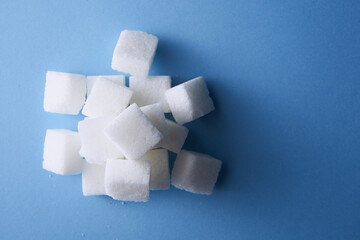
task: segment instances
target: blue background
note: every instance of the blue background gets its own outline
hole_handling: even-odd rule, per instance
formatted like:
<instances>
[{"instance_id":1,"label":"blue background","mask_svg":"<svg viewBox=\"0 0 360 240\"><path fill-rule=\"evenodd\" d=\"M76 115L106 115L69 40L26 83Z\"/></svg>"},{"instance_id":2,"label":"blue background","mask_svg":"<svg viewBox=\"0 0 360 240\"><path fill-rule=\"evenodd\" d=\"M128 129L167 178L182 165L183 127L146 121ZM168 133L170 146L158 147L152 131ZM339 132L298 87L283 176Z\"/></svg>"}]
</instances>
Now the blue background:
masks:
<instances>
[{"instance_id":1,"label":"blue background","mask_svg":"<svg viewBox=\"0 0 360 240\"><path fill-rule=\"evenodd\" d=\"M91 1L28 1L2 0L0 7L0 124L1 128L0 149L0 239L328 239L360 239L360 120L360 1L341 1L310 0L292 1L241 0L237 1ZM216 106L216 111L187 125L191 129L184 148L209 154L223 161L223 168L212 197L197 195L175 189L152 192L150 202L122 204L107 197L82 197L80 176L57 176L42 169L42 153L46 128L66 128L75 130L81 117L45 113L42 108L46 71L51 70L88 74L117 74L111 68L112 52L122 29L141 30L157 35L160 40L157 53L150 74L171 74L175 85L200 75L204 75Z\"/></svg>"}]
</instances>

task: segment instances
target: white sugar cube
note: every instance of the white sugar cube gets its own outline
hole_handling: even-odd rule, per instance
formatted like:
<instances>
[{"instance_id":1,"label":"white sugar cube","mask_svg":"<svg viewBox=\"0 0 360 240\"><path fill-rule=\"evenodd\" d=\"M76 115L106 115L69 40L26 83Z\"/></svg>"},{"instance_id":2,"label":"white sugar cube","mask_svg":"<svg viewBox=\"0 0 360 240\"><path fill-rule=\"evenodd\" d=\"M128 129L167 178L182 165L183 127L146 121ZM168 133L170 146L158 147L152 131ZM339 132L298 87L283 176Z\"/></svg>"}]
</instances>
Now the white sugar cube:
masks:
<instances>
[{"instance_id":1,"label":"white sugar cube","mask_svg":"<svg viewBox=\"0 0 360 240\"><path fill-rule=\"evenodd\" d=\"M145 77L147 76L151 66L156 50L158 42L158 38L150 34L144 33L146 32L125 30L121 32L121 33L113 54L112 65L112 69L122 72L132 74L130 75Z\"/></svg>"},{"instance_id":2,"label":"white sugar cube","mask_svg":"<svg viewBox=\"0 0 360 240\"><path fill-rule=\"evenodd\" d=\"M54 173L62 175L74 175L82 173L82 163L83 159L79 154L81 143L80 138L77 132L72 131L63 129L48 129L46 133L44 148L43 161L43 168Z\"/></svg>"},{"instance_id":3,"label":"white sugar cube","mask_svg":"<svg viewBox=\"0 0 360 240\"><path fill-rule=\"evenodd\" d=\"M161 103L164 112L169 113L170 109L166 99L165 94L166 90L171 88L171 76L148 76L147 78L143 78L131 76L129 82L129 88L134 91L134 94L131 101L139 106L144 106L156 103Z\"/></svg>"},{"instance_id":4,"label":"white sugar cube","mask_svg":"<svg viewBox=\"0 0 360 240\"><path fill-rule=\"evenodd\" d=\"M221 161L212 157L208 155L190 151L182 150L178 155L175 161L174 168L173 168L171 181L172 185L178 188L194 193L210 195L212 192L218 176L221 166Z\"/></svg>"},{"instance_id":5,"label":"white sugar cube","mask_svg":"<svg viewBox=\"0 0 360 240\"><path fill-rule=\"evenodd\" d=\"M209 95L209 92L203 77L199 77L189 81L167 90L165 94L170 108L173 115L177 123L182 124L189 122L203 116L207 114L215 109L212 100Z\"/></svg>"},{"instance_id":6,"label":"white sugar cube","mask_svg":"<svg viewBox=\"0 0 360 240\"><path fill-rule=\"evenodd\" d=\"M150 190L164 190L169 189L170 185L169 160L168 162L168 151L164 149L154 149L156 150L151 150L144 155L140 160L149 161L151 166L150 183Z\"/></svg>"},{"instance_id":7,"label":"white sugar cube","mask_svg":"<svg viewBox=\"0 0 360 240\"><path fill-rule=\"evenodd\" d=\"M130 201L141 201L145 202L149 200L149 193L150 171L150 163L146 161L136 161L113 159L108 159L105 170L105 186L106 194L117 200Z\"/></svg>"},{"instance_id":8,"label":"white sugar cube","mask_svg":"<svg viewBox=\"0 0 360 240\"><path fill-rule=\"evenodd\" d=\"M105 174L105 166L94 164L90 164L85 161L84 160L82 175L82 187L83 195L85 196L100 195L106 195L104 182Z\"/></svg>"},{"instance_id":9,"label":"white sugar cube","mask_svg":"<svg viewBox=\"0 0 360 240\"><path fill-rule=\"evenodd\" d=\"M99 80L100 81L104 79L110 80L122 86L125 86L125 76L123 75L104 75L100 76L87 76L87 96L89 96L91 92L93 86L95 82L95 81Z\"/></svg>"},{"instance_id":10,"label":"white sugar cube","mask_svg":"<svg viewBox=\"0 0 360 240\"><path fill-rule=\"evenodd\" d=\"M162 110L162 107L160 103L156 103L154 104L145 106L140 108L142 112L146 115L151 122L160 132L163 136L162 140L157 144L153 148L168 146L170 142L170 138L168 128L165 120L165 116Z\"/></svg>"},{"instance_id":11,"label":"white sugar cube","mask_svg":"<svg viewBox=\"0 0 360 240\"><path fill-rule=\"evenodd\" d=\"M170 120L166 119L166 122L168 127L170 138L170 144L164 147L165 148L175 153L179 153L187 137L189 130L184 126L178 124Z\"/></svg>"},{"instance_id":12,"label":"white sugar cube","mask_svg":"<svg viewBox=\"0 0 360 240\"><path fill-rule=\"evenodd\" d=\"M151 122L136 104L132 104L115 118L104 130L105 133L113 142L124 155L127 159L136 160L142 157L145 153L151 149L157 144L159 143L163 136L155 126Z\"/></svg>"},{"instance_id":13,"label":"white sugar cube","mask_svg":"<svg viewBox=\"0 0 360 240\"><path fill-rule=\"evenodd\" d=\"M86 78L84 75L67 73L48 71L46 75L46 82L44 100L44 110L47 112L77 115L80 111L85 102L86 88Z\"/></svg>"},{"instance_id":14,"label":"white sugar cube","mask_svg":"<svg viewBox=\"0 0 360 240\"><path fill-rule=\"evenodd\" d=\"M97 118L87 118L82 121L78 122L78 129L82 144L81 148L80 153L89 163L104 164L108 158L123 158L124 156L121 152L109 139L104 133L104 129L111 121L115 119L115 115L106 116Z\"/></svg>"},{"instance_id":15,"label":"white sugar cube","mask_svg":"<svg viewBox=\"0 0 360 240\"><path fill-rule=\"evenodd\" d=\"M132 96L133 92L128 88L115 83L113 81L106 79L101 80L103 81L95 81L94 85L91 91L91 95L87 98L86 102L82 111L83 114L89 117L94 117L92 118L108 115L114 114L118 114L124 110L128 105Z\"/></svg>"}]
</instances>

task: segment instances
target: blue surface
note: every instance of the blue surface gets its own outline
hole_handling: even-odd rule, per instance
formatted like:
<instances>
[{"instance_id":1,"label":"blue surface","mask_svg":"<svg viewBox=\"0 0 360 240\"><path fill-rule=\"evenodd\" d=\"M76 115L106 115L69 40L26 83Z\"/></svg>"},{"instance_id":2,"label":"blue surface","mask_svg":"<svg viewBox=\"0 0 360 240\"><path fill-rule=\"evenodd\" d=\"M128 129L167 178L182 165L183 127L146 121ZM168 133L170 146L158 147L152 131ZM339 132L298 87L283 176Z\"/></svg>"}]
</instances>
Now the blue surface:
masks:
<instances>
[{"instance_id":1,"label":"blue surface","mask_svg":"<svg viewBox=\"0 0 360 240\"><path fill-rule=\"evenodd\" d=\"M360 2L356 0L340 1L311 0L291 1L105 1L25 1L3 0L0 7L0 106L2 110L0 117L1 134L0 143L0 239L327 239L360 239L360 120ZM190 133L184 148L206 153L223 160L224 164L213 196L196 195L175 189L151 192L151 201L145 204L116 202L107 197L82 197L80 176L61 177L41 169L44 136L47 128L67 128L75 130L80 116L65 116L43 112L42 105L46 71L51 70L89 74L116 74L111 69L111 56L119 35L123 29L142 30L158 36L160 40L151 74L171 74L176 85L202 74L206 79L217 109L205 117L189 124Z\"/></svg>"}]
</instances>

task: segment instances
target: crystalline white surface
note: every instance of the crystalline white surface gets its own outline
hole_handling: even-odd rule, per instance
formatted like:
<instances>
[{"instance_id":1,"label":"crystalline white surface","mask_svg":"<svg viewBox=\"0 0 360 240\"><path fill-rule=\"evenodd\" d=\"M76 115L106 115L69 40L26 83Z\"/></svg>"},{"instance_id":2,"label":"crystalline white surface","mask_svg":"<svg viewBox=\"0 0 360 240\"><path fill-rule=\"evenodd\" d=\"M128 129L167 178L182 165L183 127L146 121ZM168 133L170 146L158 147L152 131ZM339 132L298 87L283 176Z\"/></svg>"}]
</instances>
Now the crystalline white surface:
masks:
<instances>
[{"instance_id":1,"label":"crystalline white surface","mask_svg":"<svg viewBox=\"0 0 360 240\"><path fill-rule=\"evenodd\" d=\"M175 161L174 167L172 173L171 181L172 185L178 188L194 193L210 195L212 192L218 176L221 166L221 161L210 156L205 154L190 151L182 150L178 155Z\"/></svg>"},{"instance_id":2,"label":"crystalline white surface","mask_svg":"<svg viewBox=\"0 0 360 240\"><path fill-rule=\"evenodd\" d=\"M94 85L92 88L91 93L88 97L85 103L82 113L86 116L94 118L114 114L118 114L124 110L128 105L132 96L133 92L128 88L115 83L112 80L104 79L100 81L95 81Z\"/></svg>"},{"instance_id":3,"label":"crystalline white surface","mask_svg":"<svg viewBox=\"0 0 360 240\"><path fill-rule=\"evenodd\" d=\"M97 80L101 81L104 79L110 80L114 82L115 83L119 84L121 86L125 86L125 76L123 75L100 75L98 76L87 76L87 96L89 96L92 90L94 84Z\"/></svg>"},{"instance_id":4,"label":"crystalline white surface","mask_svg":"<svg viewBox=\"0 0 360 240\"><path fill-rule=\"evenodd\" d=\"M149 76L146 78L131 76L129 82L129 88L134 91L134 94L131 101L139 106L144 106L156 103L161 103L164 112L169 113L170 109L165 96L166 91L171 88L171 76Z\"/></svg>"},{"instance_id":5,"label":"crystalline white surface","mask_svg":"<svg viewBox=\"0 0 360 240\"><path fill-rule=\"evenodd\" d=\"M187 137L189 130L184 126L178 124L170 120L166 119L166 121L168 128L170 138L170 142L168 146L163 147L175 153L179 153L182 148L185 141Z\"/></svg>"},{"instance_id":6,"label":"crystalline white surface","mask_svg":"<svg viewBox=\"0 0 360 240\"><path fill-rule=\"evenodd\" d=\"M124 156L121 152L108 138L104 133L104 129L111 121L115 119L116 115L111 115L97 118L87 118L82 121L78 122L78 129L82 144L80 151L80 155L84 157L88 163L104 164L108 158L123 158Z\"/></svg>"},{"instance_id":7,"label":"crystalline white surface","mask_svg":"<svg viewBox=\"0 0 360 240\"><path fill-rule=\"evenodd\" d=\"M94 164L90 164L85 161L84 160L82 175L82 185L83 195L85 196L100 195L106 195L104 182L105 172L105 166Z\"/></svg>"},{"instance_id":8,"label":"crystalline white surface","mask_svg":"<svg viewBox=\"0 0 360 240\"><path fill-rule=\"evenodd\" d=\"M168 151L164 149L154 149L156 150L151 150L144 155L140 160L149 161L151 165L150 184L150 190L165 190L170 188L170 177L169 168Z\"/></svg>"},{"instance_id":9,"label":"crystalline white surface","mask_svg":"<svg viewBox=\"0 0 360 240\"><path fill-rule=\"evenodd\" d=\"M170 142L170 138L167 124L165 120L165 116L162 110L162 106L159 102L154 104L148 105L140 108L142 112L146 115L151 122L160 132L163 136L162 140L156 145L155 144L154 148L167 146Z\"/></svg>"},{"instance_id":10,"label":"crystalline white surface","mask_svg":"<svg viewBox=\"0 0 360 240\"><path fill-rule=\"evenodd\" d=\"M157 46L158 42L158 38L150 34L144 33L146 32L125 30L121 32L121 33L113 54L112 64L112 68L120 72L128 73L135 76L146 77L148 74L153 61Z\"/></svg>"},{"instance_id":11,"label":"crystalline white surface","mask_svg":"<svg viewBox=\"0 0 360 240\"><path fill-rule=\"evenodd\" d=\"M117 200L128 201L140 201L144 202L149 200L150 167L150 163L146 161L136 161L113 159L109 159L106 164L105 177L105 186L106 194Z\"/></svg>"},{"instance_id":12,"label":"crystalline white surface","mask_svg":"<svg viewBox=\"0 0 360 240\"><path fill-rule=\"evenodd\" d=\"M44 148L43 159L43 168L54 173L62 175L74 175L82 173L82 163L83 159L79 154L81 143L80 138L77 132L72 131L64 129L48 129L46 133Z\"/></svg>"},{"instance_id":13,"label":"crystalline white surface","mask_svg":"<svg viewBox=\"0 0 360 240\"><path fill-rule=\"evenodd\" d=\"M207 114L215 109L212 100L209 95L209 92L203 77L198 77L189 81L167 90L165 94L170 108L173 115L177 123L184 124L191 121L201 117Z\"/></svg>"},{"instance_id":14,"label":"crystalline white surface","mask_svg":"<svg viewBox=\"0 0 360 240\"><path fill-rule=\"evenodd\" d=\"M48 71L46 75L46 82L44 98L44 110L47 112L76 115L80 112L80 111L85 102L86 88L86 78L84 75L67 73L60 72Z\"/></svg>"},{"instance_id":15,"label":"crystalline white surface","mask_svg":"<svg viewBox=\"0 0 360 240\"><path fill-rule=\"evenodd\" d=\"M151 149L162 140L163 136L155 126L151 122L136 104L132 104L115 118L104 130L105 133L109 138L118 148L124 155L127 159L136 160L142 157L145 153Z\"/></svg>"}]
</instances>

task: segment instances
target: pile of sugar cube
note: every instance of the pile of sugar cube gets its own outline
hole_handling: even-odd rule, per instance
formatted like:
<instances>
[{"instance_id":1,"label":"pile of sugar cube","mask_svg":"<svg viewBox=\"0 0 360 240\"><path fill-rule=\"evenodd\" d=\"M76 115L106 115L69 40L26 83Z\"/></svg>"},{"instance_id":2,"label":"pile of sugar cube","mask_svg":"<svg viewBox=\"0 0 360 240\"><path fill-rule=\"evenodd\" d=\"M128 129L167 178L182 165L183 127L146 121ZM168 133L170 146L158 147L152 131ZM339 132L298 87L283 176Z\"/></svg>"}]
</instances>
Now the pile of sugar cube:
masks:
<instances>
[{"instance_id":1,"label":"pile of sugar cube","mask_svg":"<svg viewBox=\"0 0 360 240\"><path fill-rule=\"evenodd\" d=\"M214 110L214 105L203 77L198 77L171 88L171 76L148 76L158 43L158 38L145 32L124 30L121 33L113 54L112 69L129 75L129 88L125 83L125 75L87 76L78 74L48 71L46 75L44 102L44 111L53 113L77 115L81 112L86 117L78 123L78 132L64 129L48 129L46 133L43 158L43 168L51 172L62 175L82 174L82 188L84 196L97 195L107 195L117 200L128 201L149 201L150 190L164 190L170 188L170 183L177 188L200 194L212 194L221 166L221 161L208 155L181 149L190 130L182 125L203 116ZM170 180L170 175L168 150L177 154ZM164 113L171 113L176 122L167 119Z\"/></svg>"}]
</instances>

